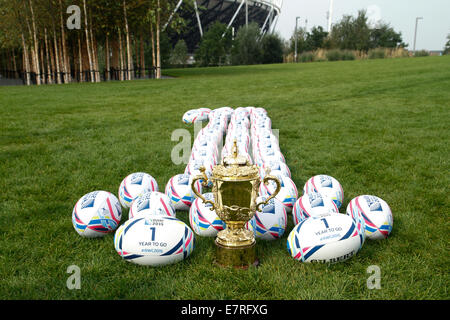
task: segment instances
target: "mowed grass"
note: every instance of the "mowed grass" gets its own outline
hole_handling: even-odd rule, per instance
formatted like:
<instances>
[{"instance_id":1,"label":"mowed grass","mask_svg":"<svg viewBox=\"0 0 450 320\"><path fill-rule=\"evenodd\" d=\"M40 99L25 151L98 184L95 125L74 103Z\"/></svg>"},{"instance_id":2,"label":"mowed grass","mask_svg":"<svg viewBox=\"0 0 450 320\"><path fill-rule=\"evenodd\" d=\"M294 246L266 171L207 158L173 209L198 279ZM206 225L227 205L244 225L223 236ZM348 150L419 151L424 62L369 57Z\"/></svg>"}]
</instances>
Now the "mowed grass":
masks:
<instances>
[{"instance_id":1,"label":"mowed grass","mask_svg":"<svg viewBox=\"0 0 450 320\"><path fill-rule=\"evenodd\" d=\"M89 84L51 85L39 87L0 87L0 299L449 299L449 216L450 56L420 58L193 69L166 70L174 79ZM71 220L73 206L80 197L93 190L106 190L116 194L121 180L131 172L144 171L154 175L162 191L170 177L184 171L184 165L174 165L170 157L172 149L179 141L170 141L173 130L180 128L193 129L180 121L184 111L200 107L216 108L224 106L264 106L272 120L272 127L279 130L280 145L300 193L307 179L316 174L329 174L341 182L345 195L341 213L353 197L363 194L377 195L388 202L394 214L393 232L386 241L367 241L359 254L345 262L333 265L303 264L292 259L286 250L286 239L293 226L291 215L284 237L278 241L257 243L261 266L246 271L220 268L213 264L215 247L213 239L196 237L196 246L189 259L176 264L157 268L138 266L122 260L114 250L113 233L101 239L84 239L75 232ZM81 290L70 290L66 287L67 267L78 265L81 271ZM378 265L381 271L381 289L369 289L367 267ZM188 212L177 212L177 217L189 224ZM129 216L125 210L122 222Z\"/></svg>"}]
</instances>

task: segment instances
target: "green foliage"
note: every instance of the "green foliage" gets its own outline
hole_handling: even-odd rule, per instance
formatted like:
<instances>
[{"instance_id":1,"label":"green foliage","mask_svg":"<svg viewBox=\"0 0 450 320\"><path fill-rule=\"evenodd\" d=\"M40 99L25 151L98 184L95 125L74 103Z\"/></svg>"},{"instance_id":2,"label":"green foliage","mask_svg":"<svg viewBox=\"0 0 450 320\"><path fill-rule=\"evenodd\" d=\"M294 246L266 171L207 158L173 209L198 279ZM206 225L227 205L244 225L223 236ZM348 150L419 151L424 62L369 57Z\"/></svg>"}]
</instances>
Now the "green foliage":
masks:
<instances>
[{"instance_id":1,"label":"green foliage","mask_svg":"<svg viewBox=\"0 0 450 320\"><path fill-rule=\"evenodd\" d=\"M444 55L449 54L450 54L450 34L448 35L447 36L447 40L443 53Z\"/></svg>"},{"instance_id":2,"label":"green foliage","mask_svg":"<svg viewBox=\"0 0 450 320\"><path fill-rule=\"evenodd\" d=\"M333 26L331 34L331 41L334 48L344 49L351 50L368 51L370 47L370 30L368 24L368 19L366 15L366 11L360 10L357 16L355 17L349 15L345 15L341 20Z\"/></svg>"},{"instance_id":3,"label":"green foliage","mask_svg":"<svg viewBox=\"0 0 450 320\"><path fill-rule=\"evenodd\" d=\"M262 39L261 48L262 52L262 56L261 61L263 64L274 63L283 63L283 41L278 34L266 34Z\"/></svg>"},{"instance_id":4,"label":"green foliage","mask_svg":"<svg viewBox=\"0 0 450 320\"><path fill-rule=\"evenodd\" d=\"M185 41L183 40L179 40L181 41L178 41L174 48L172 52L169 60L170 64L175 65L183 66L186 65L187 59L188 49Z\"/></svg>"},{"instance_id":5,"label":"green foliage","mask_svg":"<svg viewBox=\"0 0 450 320\"><path fill-rule=\"evenodd\" d=\"M311 30L312 31L307 33L306 44L306 50L308 51L312 51L316 50L325 46L325 42L328 35L328 32L324 31L322 26L318 26L318 27L314 26Z\"/></svg>"},{"instance_id":6,"label":"green foliage","mask_svg":"<svg viewBox=\"0 0 450 320\"><path fill-rule=\"evenodd\" d=\"M222 65L227 63L227 57L230 53L232 40L231 35L231 31L229 28L227 31L227 26L219 22L216 22L206 31L195 54L195 58L199 66L217 66Z\"/></svg>"},{"instance_id":7,"label":"green foliage","mask_svg":"<svg viewBox=\"0 0 450 320\"><path fill-rule=\"evenodd\" d=\"M262 62L262 47L260 39L260 29L257 23L251 23L247 26L242 26L238 31L235 39L234 44L232 51L232 63L236 65L247 65L258 64Z\"/></svg>"},{"instance_id":8,"label":"green foliage","mask_svg":"<svg viewBox=\"0 0 450 320\"><path fill-rule=\"evenodd\" d=\"M370 30L370 48L389 48L404 47L407 45L403 43L402 37L400 32L397 33L388 23L379 22L374 28Z\"/></svg>"},{"instance_id":9,"label":"green foliage","mask_svg":"<svg viewBox=\"0 0 450 320\"><path fill-rule=\"evenodd\" d=\"M314 26L309 33L305 28L299 28L297 31L297 51L298 53L317 50L317 49L327 47L327 40L328 32L324 31L322 26L315 27ZM290 40L290 46L291 52L295 52L295 31Z\"/></svg>"},{"instance_id":10,"label":"green foliage","mask_svg":"<svg viewBox=\"0 0 450 320\"><path fill-rule=\"evenodd\" d=\"M330 43L330 47L346 50L355 50L364 52L368 52L370 49L382 47L383 48L390 48L403 47L408 46L403 43L401 33L397 33L389 24L380 21L375 27L370 28L365 10L360 10L356 17L346 15L337 23L333 26L331 34Z\"/></svg>"},{"instance_id":11,"label":"green foliage","mask_svg":"<svg viewBox=\"0 0 450 320\"><path fill-rule=\"evenodd\" d=\"M315 61L315 54L312 52L304 52L298 57L298 61L301 62L311 62Z\"/></svg>"},{"instance_id":12,"label":"green foliage","mask_svg":"<svg viewBox=\"0 0 450 320\"><path fill-rule=\"evenodd\" d=\"M355 57L354 53L349 50L342 50L335 49L327 51L326 56L327 60L330 61L349 60L355 60L356 57Z\"/></svg>"},{"instance_id":13,"label":"green foliage","mask_svg":"<svg viewBox=\"0 0 450 320\"><path fill-rule=\"evenodd\" d=\"M369 50L368 57L370 59L381 59L385 58L386 54L385 53L385 49L381 48L377 48L375 49Z\"/></svg>"},{"instance_id":14,"label":"green foliage","mask_svg":"<svg viewBox=\"0 0 450 320\"><path fill-rule=\"evenodd\" d=\"M419 50L414 52L414 57L424 57L429 56L429 52L426 50Z\"/></svg>"}]
</instances>

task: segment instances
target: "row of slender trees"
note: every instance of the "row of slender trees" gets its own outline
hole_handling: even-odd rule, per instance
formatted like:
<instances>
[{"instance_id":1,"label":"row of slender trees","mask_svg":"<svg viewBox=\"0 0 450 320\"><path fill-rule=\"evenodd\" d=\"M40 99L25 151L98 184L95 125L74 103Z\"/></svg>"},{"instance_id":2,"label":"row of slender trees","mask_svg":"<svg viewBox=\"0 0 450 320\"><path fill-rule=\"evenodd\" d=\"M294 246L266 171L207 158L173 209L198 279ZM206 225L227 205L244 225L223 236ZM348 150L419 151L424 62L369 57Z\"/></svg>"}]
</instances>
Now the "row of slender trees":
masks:
<instances>
[{"instance_id":1,"label":"row of slender trees","mask_svg":"<svg viewBox=\"0 0 450 320\"><path fill-rule=\"evenodd\" d=\"M295 41L297 41L298 52L304 52L313 51L319 49L329 49L352 50L366 52L371 49L380 48L387 48L408 47L403 41L401 33L396 31L387 23L383 21L378 21L374 25L370 23L367 14L366 10L360 10L356 16L349 15L345 15L333 25L331 32L326 32L321 26L313 27L309 32L304 28L299 28L293 35L290 40L290 51L294 52Z\"/></svg>"},{"instance_id":2,"label":"row of slender trees","mask_svg":"<svg viewBox=\"0 0 450 320\"><path fill-rule=\"evenodd\" d=\"M34 83L38 85L45 83L69 83L73 81L86 81L97 82L101 81L99 62L100 57L105 60L100 62L105 68L104 79L131 80L136 73L141 77L152 71L157 79L161 77L160 39L162 30L168 28L179 30L183 24L183 20L178 16L172 14L178 1L174 0L0 0L0 65L5 66L17 76L22 73L27 85ZM145 60L144 45L151 44L152 57L150 62Z\"/></svg>"}]
</instances>

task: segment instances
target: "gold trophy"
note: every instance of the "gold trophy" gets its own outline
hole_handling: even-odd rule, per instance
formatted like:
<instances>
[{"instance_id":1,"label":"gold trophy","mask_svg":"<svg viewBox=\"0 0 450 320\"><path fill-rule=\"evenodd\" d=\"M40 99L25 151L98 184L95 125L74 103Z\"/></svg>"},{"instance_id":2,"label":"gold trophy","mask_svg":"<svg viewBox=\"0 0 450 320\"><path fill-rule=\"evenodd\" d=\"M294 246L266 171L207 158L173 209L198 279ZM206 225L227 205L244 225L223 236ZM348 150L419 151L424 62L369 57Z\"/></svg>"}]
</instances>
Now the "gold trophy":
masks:
<instances>
[{"instance_id":1,"label":"gold trophy","mask_svg":"<svg viewBox=\"0 0 450 320\"><path fill-rule=\"evenodd\" d=\"M210 210L215 210L217 215L226 223L226 228L218 233L215 241L216 245L216 263L222 266L230 266L244 268L259 264L255 250L256 241L253 233L245 228L246 222L250 220L261 205L266 204L277 195L281 188L280 181L274 176L266 175L263 180L263 183L268 184L270 179L276 183L276 190L263 202L256 204L256 200L259 188L261 182L257 165L251 165L245 157L238 155L237 143L235 139L232 151L232 155L224 158L222 164L214 166L211 177L212 183L212 190L215 202L206 199L198 191L195 187L195 181L202 180L202 185L206 187L208 184L208 178L205 173L205 168L200 168L202 174L195 177L191 183L191 187L196 196L203 200L204 203L209 203L212 205Z\"/></svg>"}]
</instances>

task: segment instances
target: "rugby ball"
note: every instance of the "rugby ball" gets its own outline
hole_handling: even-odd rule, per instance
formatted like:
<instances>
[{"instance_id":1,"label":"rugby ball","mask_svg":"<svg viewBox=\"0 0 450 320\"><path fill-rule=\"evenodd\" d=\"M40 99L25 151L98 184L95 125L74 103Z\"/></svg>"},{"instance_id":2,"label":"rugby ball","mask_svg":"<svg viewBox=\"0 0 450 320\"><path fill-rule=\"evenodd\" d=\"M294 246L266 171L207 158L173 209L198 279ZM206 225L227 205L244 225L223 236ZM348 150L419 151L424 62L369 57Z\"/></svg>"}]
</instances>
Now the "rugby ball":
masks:
<instances>
[{"instance_id":1,"label":"rugby ball","mask_svg":"<svg viewBox=\"0 0 450 320\"><path fill-rule=\"evenodd\" d=\"M322 175L317 175L310 178L305 184L303 189L303 193L307 193L315 191L320 193L324 196L326 196L333 200L338 208L340 208L342 204L344 196L344 192L340 183L334 178L328 175Z\"/></svg>"},{"instance_id":2,"label":"rugby ball","mask_svg":"<svg viewBox=\"0 0 450 320\"><path fill-rule=\"evenodd\" d=\"M246 224L247 229L254 232L256 238L264 240L275 240L282 237L287 227L287 217L286 210L282 203L274 197L265 205L260 205L260 211L256 211L255 215ZM268 196L261 196L256 199L256 203L264 202Z\"/></svg>"},{"instance_id":3,"label":"rugby ball","mask_svg":"<svg viewBox=\"0 0 450 320\"><path fill-rule=\"evenodd\" d=\"M101 237L116 230L120 222L122 214L121 207L117 198L112 193L105 191L95 191L87 194L80 198L75 205L72 214L72 222L75 229L79 235L90 238Z\"/></svg>"},{"instance_id":4,"label":"rugby ball","mask_svg":"<svg viewBox=\"0 0 450 320\"><path fill-rule=\"evenodd\" d=\"M362 233L358 228L354 220L349 216L342 214L334 214L329 216L317 217L312 217L305 220L296 225L289 235L287 241L287 248L292 257L301 262L335 263L347 260L357 254L362 247L364 241L364 237Z\"/></svg>"},{"instance_id":5,"label":"rugby ball","mask_svg":"<svg viewBox=\"0 0 450 320\"><path fill-rule=\"evenodd\" d=\"M333 213L339 213L338 209L333 201L327 197L323 197L320 193L316 192L311 192L301 196L295 203L292 213L294 225L295 225L308 218L312 216L317 217L323 215L327 215Z\"/></svg>"},{"instance_id":6,"label":"rugby ball","mask_svg":"<svg viewBox=\"0 0 450 320\"><path fill-rule=\"evenodd\" d=\"M218 232L226 228L225 222L220 219L216 214L215 210L211 210L212 205L208 203L204 204L202 199L196 198L190 208L189 213L189 219L192 230L199 236L211 237L215 237ZM206 199L214 202L214 196L212 192L203 194Z\"/></svg>"},{"instance_id":7,"label":"rugby ball","mask_svg":"<svg viewBox=\"0 0 450 320\"><path fill-rule=\"evenodd\" d=\"M368 239L374 240L385 239L390 235L393 227L393 217L392 212L388 204L382 199L376 196L370 195L361 195L351 200L347 207L346 213L354 219L355 221L364 224L365 234Z\"/></svg>"},{"instance_id":8,"label":"rugby ball","mask_svg":"<svg viewBox=\"0 0 450 320\"><path fill-rule=\"evenodd\" d=\"M195 109L189 110L184 113L182 117L183 122L187 124L190 124L195 123L200 121L204 121L208 119L208 115L211 110L206 108L198 108L200 109Z\"/></svg>"},{"instance_id":9,"label":"rugby ball","mask_svg":"<svg viewBox=\"0 0 450 320\"><path fill-rule=\"evenodd\" d=\"M188 257L194 249L194 234L190 228L183 222L173 217L161 216L147 216L134 218L125 222L115 233L114 242L115 249L120 256L126 260L141 265L158 266L170 264L178 262Z\"/></svg>"},{"instance_id":10,"label":"rugby ball","mask_svg":"<svg viewBox=\"0 0 450 320\"><path fill-rule=\"evenodd\" d=\"M124 208L130 208L132 201L144 193L150 191L158 191L158 185L155 179L149 174L142 172L137 172L129 175L123 179L120 185L118 190L119 200L121 204Z\"/></svg>"},{"instance_id":11,"label":"rugby ball","mask_svg":"<svg viewBox=\"0 0 450 320\"><path fill-rule=\"evenodd\" d=\"M298 197L298 193L297 188L293 180L286 176L273 175L278 178L280 182L281 188L279 192L275 197L277 199L283 204L285 208L288 213L292 212L293 207ZM261 196L270 196L276 189L276 185L274 181L269 181L267 185L263 183L260 184L259 193Z\"/></svg>"},{"instance_id":12,"label":"rugby ball","mask_svg":"<svg viewBox=\"0 0 450 320\"><path fill-rule=\"evenodd\" d=\"M176 217L176 213L169 198L166 194L156 191L148 192L143 194L133 201L129 211L129 219L137 217L143 217L146 215L164 215L172 217Z\"/></svg>"},{"instance_id":13,"label":"rugby ball","mask_svg":"<svg viewBox=\"0 0 450 320\"><path fill-rule=\"evenodd\" d=\"M172 177L168 182L165 189L165 193L169 198L173 206L176 210L188 211L193 202L195 198L195 195L192 190L191 187L192 176L185 174L179 174ZM202 193L202 186L199 180L198 182L197 180L196 185L198 192Z\"/></svg>"}]
</instances>

